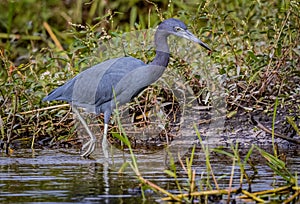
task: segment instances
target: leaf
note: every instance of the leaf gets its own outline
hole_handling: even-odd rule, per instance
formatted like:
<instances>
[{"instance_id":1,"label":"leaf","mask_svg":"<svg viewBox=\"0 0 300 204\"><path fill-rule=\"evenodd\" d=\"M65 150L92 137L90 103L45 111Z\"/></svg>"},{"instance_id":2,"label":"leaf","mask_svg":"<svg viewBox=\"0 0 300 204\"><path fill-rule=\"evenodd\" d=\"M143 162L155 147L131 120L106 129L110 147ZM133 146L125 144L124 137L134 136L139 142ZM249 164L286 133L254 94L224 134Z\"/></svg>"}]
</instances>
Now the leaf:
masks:
<instances>
[{"instance_id":1,"label":"leaf","mask_svg":"<svg viewBox=\"0 0 300 204\"><path fill-rule=\"evenodd\" d=\"M129 167L129 162L124 162L120 168L118 172L120 174L121 172L122 174L128 165Z\"/></svg>"},{"instance_id":2,"label":"leaf","mask_svg":"<svg viewBox=\"0 0 300 204\"><path fill-rule=\"evenodd\" d=\"M252 145L247 154L245 157L244 162L244 164L246 164L252 153L254 148L254 146Z\"/></svg>"},{"instance_id":3,"label":"leaf","mask_svg":"<svg viewBox=\"0 0 300 204\"><path fill-rule=\"evenodd\" d=\"M299 136L300 136L300 131L297 125L294 120L295 120L295 118L290 116L286 116L286 119L288 123L292 126Z\"/></svg>"},{"instance_id":4,"label":"leaf","mask_svg":"<svg viewBox=\"0 0 300 204\"><path fill-rule=\"evenodd\" d=\"M165 173L174 178L177 178L176 173L173 172L169 170L164 170L164 174Z\"/></svg>"},{"instance_id":5,"label":"leaf","mask_svg":"<svg viewBox=\"0 0 300 204\"><path fill-rule=\"evenodd\" d=\"M230 153L223 150L214 148L213 151L217 152L218 153L223 154L232 158L234 158L234 155Z\"/></svg>"},{"instance_id":6,"label":"leaf","mask_svg":"<svg viewBox=\"0 0 300 204\"><path fill-rule=\"evenodd\" d=\"M275 173L283 178L283 179L292 184L294 184L296 180L289 170L287 169L285 164L283 161L276 157L261 149L257 147L256 147L264 158L268 161L268 165L274 172Z\"/></svg>"},{"instance_id":7,"label":"leaf","mask_svg":"<svg viewBox=\"0 0 300 204\"><path fill-rule=\"evenodd\" d=\"M112 136L115 137L121 141L127 146L130 147L130 143L127 137L122 136L121 134L117 133L113 132L115 133L112 133Z\"/></svg>"}]
</instances>

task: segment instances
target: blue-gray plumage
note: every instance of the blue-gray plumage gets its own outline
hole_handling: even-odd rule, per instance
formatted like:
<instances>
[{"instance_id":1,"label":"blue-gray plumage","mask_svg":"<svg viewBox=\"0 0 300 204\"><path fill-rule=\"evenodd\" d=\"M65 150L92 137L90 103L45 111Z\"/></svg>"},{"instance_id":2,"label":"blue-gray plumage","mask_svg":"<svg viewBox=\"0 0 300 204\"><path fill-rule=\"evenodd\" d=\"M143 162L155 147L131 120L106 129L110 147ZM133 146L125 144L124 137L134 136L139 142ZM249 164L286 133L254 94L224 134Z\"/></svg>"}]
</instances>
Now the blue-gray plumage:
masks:
<instances>
[{"instance_id":1,"label":"blue-gray plumage","mask_svg":"<svg viewBox=\"0 0 300 204\"><path fill-rule=\"evenodd\" d=\"M197 38L189 31L184 23L179 20L171 18L164 21L158 26L155 36L156 55L153 61L148 65L138 59L131 57L121 57L105 61L90 68L80 73L63 85L55 89L47 96L42 101L60 100L69 102L72 106L74 111L87 131L90 137L90 141L83 145L82 149L88 148L81 156L88 156L94 151L96 138L90 130L85 121L80 115L76 107L81 107L85 109L89 112L93 112L96 114L104 113L104 131L102 143L102 147L106 158L108 157L107 146L107 132L109 120L113 110L116 106L116 102L121 105L131 101L139 92L157 80L163 73L169 61L169 49L167 41L167 37L172 34L193 41L210 50L208 46Z\"/></svg>"}]
</instances>

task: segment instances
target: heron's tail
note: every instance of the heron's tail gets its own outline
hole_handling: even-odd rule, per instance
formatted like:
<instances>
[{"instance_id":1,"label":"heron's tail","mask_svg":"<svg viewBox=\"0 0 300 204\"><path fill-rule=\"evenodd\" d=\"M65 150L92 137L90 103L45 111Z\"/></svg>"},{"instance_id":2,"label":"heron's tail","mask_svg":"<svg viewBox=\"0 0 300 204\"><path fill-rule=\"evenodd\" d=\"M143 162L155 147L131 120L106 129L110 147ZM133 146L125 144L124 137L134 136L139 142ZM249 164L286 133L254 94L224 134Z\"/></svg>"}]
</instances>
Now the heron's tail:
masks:
<instances>
[{"instance_id":1,"label":"heron's tail","mask_svg":"<svg viewBox=\"0 0 300 204\"><path fill-rule=\"evenodd\" d=\"M60 89L58 89L62 87L57 87L59 88L55 89L45 97L41 100L44 102L45 101L60 100L59 99L61 96L62 95Z\"/></svg>"},{"instance_id":2,"label":"heron's tail","mask_svg":"<svg viewBox=\"0 0 300 204\"><path fill-rule=\"evenodd\" d=\"M44 101L48 101L59 100L66 101L70 102L71 101L72 93L68 93L71 92L65 89L67 88L63 85L64 86L61 86L55 89L51 92L45 97L41 100L44 102Z\"/></svg>"}]
</instances>

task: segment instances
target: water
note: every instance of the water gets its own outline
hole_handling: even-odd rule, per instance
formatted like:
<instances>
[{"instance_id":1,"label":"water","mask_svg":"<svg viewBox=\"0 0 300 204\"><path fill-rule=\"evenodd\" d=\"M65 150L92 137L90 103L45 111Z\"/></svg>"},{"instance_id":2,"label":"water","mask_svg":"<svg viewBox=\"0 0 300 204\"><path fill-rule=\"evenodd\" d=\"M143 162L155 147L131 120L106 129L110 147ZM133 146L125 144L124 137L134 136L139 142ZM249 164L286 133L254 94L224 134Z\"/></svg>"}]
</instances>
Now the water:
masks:
<instances>
[{"instance_id":1,"label":"water","mask_svg":"<svg viewBox=\"0 0 300 204\"><path fill-rule=\"evenodd\" d=\"M124 174L119 174L116 169L110 169L99 160L86 159L82 159L77 152L68 151L60 149L50 149L32 151L27 149L22 150L18 149L12 156L8 157L2 153L0 160L0 202L3 203L143 203L148 203L159 202L160 195L148 190L146 192L147 201L143 201L140 190L139 183L132 172L129 167ZM251 187L253 191L272 189L274 184L280 186L286 184L283 180L273 174L261 157L254 157L255 168L258 172L257 174L248 166L246 170L254 179ZM147 155L141 154L138 159L141 170L143 176L161 187L176 193L176 189L174 179L167 177L163 170L165 167L146 159ZM214 173L217 178L223 177L218 182L220 188L224 188L228 187L229 180L232 167L232 161L227 159L222 155L211 153L211 162ZM194 167L197 174L196 179L198 184L205 177L206 173L205 159L203 151L197 149L195 156ZM300 168L299 150L286 150L288 168L294 172ZM186 186L188 178L178 163L178 179L180 184ZM233 183L233 187L239 187L239 180L240 176L238 167L236 167ZM157 157L152 157L162 161L163 157L158 155ZM247 189L248 185L244 183L243 188Z\"/></svg>"},{"instance_id":2,"label":"water","mask_svg":"<svg viewBox=\"0 0 300 204\"><path fill-rule=\"evenodd\" d=\"M53 202L90 203L94 202L109 203L117 203L121 200L128 202L137 202L141 201L141 196L137 193L130 193L129 189L137 188L138 184L134 178L127 175L120 175L115 172L109 172L104 175L108 178L103 179L103 166L93 160L82 159L77 155L66 154L58 150L37 150L34 154L29 150L19 151L19 153L9 158L5 157L0 158L1 165L0 174L0 201L4 203L15 203L24 202L28 203L43 202Z\"/></svg>"}]
</instances>

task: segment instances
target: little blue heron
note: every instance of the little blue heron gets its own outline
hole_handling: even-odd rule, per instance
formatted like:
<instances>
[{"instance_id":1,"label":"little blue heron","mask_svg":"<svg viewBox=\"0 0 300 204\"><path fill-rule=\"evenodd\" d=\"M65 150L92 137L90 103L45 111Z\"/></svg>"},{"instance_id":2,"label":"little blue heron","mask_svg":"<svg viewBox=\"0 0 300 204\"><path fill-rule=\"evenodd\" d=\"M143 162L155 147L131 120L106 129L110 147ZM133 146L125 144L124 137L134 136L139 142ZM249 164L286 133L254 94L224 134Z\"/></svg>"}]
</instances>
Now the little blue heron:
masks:
<instances>
[{"instance_id":1,"label":"little blue heron","mask_svg":"<svg viewBox=\"0 0 300 204\"><path fill-rule=\"evenodd\" d=\"M76 107L81 107L88 111L98 115L104 113L104 131L102 141L102 146L105 157L108 158L107 143L107 137L108 125L112 111L116 108L117 104L121 105L129 102L145 88L160 78L168 64L170 55L167 40L168 35L173 35L193 41L199 44L211 52L209 47L191 33L183 22L177 19L172 18L162 21L156 30L155 37L156 55L154 59L151 63L147 64L138 59L131 57L122 57L108 60L98 64L80 73L63 85L55 89L47 96L42 101L60 100L69 102L72 106L73 110L85 128L91 139L82 146L83 152L82 157L88 157L95 149L96 138L79 112Z\"/></svg>"}]
</instances>

